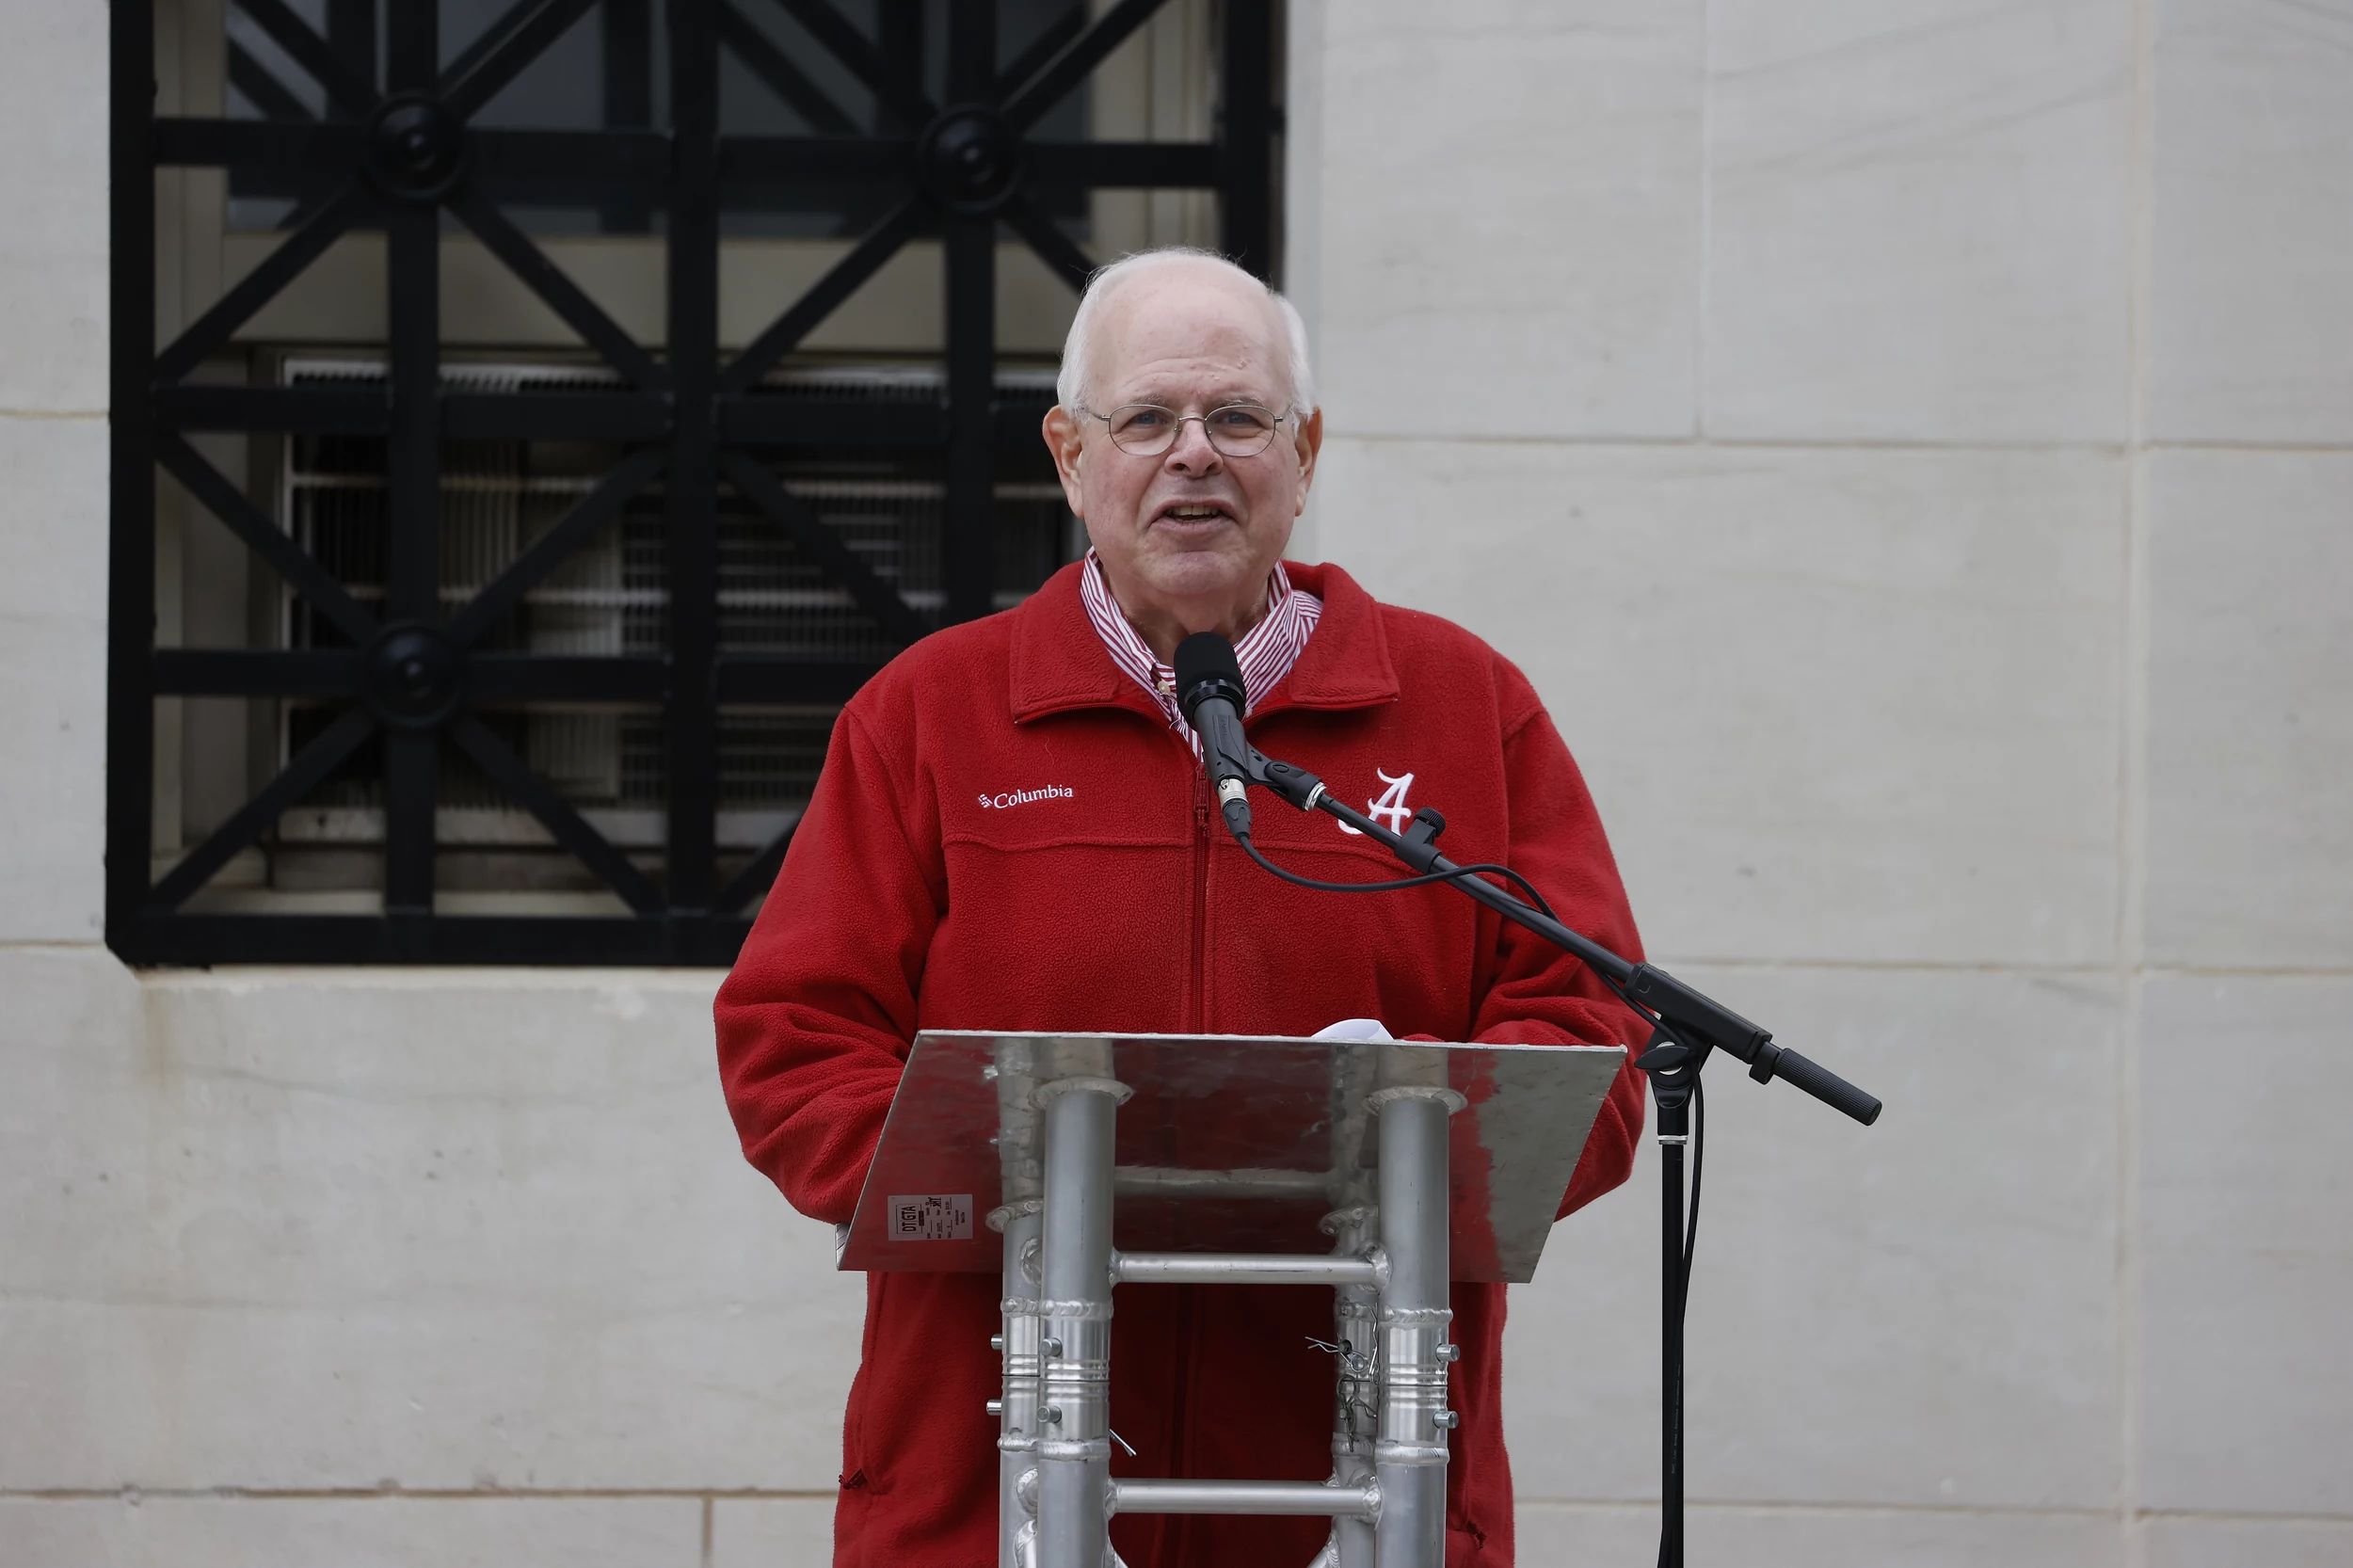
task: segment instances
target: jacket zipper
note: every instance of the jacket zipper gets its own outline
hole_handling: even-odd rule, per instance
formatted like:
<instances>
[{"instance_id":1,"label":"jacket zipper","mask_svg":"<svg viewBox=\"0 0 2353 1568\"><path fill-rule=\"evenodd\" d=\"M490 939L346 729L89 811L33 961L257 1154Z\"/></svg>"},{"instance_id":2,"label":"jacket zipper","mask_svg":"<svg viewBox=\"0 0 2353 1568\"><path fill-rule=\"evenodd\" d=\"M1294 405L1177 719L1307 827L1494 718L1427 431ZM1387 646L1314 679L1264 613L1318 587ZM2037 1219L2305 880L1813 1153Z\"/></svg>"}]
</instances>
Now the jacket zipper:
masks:
<instances>
[{"instance_id":1,"label":"jacket zipper","mask_svg":"<svg viewBox=\"0 0 2353 1568\"><path fill-rule=\"evenodd\" d=\"M1190 1033L1206 1032L1206 1000L1208 879L1211 833L1209 806L1201 796L1208 787L1205 778L1196 790L1194 816ZM1175 1474L1189 1477L1191 1380L1195 1358L1193 1296L1197 1287L1178 1286L1176 1337L1177 1349L1170 1452ZM1183 1555L1188 1537L1187 1519L1164 1515L1157 1555L1164 1560Z\"/></svg>"}]
</instances>

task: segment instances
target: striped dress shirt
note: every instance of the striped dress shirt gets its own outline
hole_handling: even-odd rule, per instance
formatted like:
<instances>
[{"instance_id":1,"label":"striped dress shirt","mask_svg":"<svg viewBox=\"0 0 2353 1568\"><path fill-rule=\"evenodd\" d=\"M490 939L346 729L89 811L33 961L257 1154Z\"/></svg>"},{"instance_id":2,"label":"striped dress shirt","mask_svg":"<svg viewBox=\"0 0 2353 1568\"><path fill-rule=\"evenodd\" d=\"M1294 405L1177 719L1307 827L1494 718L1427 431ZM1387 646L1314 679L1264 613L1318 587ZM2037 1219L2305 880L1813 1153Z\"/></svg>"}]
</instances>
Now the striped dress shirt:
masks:
<instances>
[{"instance_id":1,"label":"striped dress shirt","mask_svg":"<svg viewBox=\"0 0 2353 1568\"><path fill-rule=\"evenodd\" d=\"M1306 645L1323 610L1322 600L1314 594L1294 587L1279 560L1270 573L1268 613L1234 646L1246 693L1245 713L1253 710L1288 675ZM1115 664L1150 694L1175 731L1185 738L1198 756L1199 739L1187 723L1176 700L1174 668L1159 662L1114 600L1095 550L1088 550L1080 578L1081 598L1090 621Z\"/></svg>"}]
</instances>

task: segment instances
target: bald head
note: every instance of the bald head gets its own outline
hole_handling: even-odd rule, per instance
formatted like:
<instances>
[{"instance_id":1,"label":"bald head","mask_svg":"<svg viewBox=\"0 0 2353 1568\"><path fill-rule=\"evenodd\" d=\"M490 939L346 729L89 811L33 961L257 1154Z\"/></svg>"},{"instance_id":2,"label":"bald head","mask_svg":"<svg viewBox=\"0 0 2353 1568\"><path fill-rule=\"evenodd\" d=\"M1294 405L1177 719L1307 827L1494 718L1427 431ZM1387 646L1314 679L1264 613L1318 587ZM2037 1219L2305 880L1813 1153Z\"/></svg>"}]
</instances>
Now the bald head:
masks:
<instances>
[{"instance_id":1,"label":"bald head","mask_svg":"<svg viewBox=\"0 0 2353 1568\"><path fill-rule=\"evenodd\" d=\"M1316 407L1305 325L1294 306L1276 290L1220 255L1194 248L1167 247L1132 254L1099 269L1090 280L1066 339L1057 383L1058 401L1069 408L1096 408L1107 394L1102 383L1104 360L1121 358L1140 316L1148 324L1176 311L1197 321L1225 317L1224 328L1251 336L1250 359L1280 369L1267 394L1278 408L1305 413Z\"/></svg>"}]
</instances>

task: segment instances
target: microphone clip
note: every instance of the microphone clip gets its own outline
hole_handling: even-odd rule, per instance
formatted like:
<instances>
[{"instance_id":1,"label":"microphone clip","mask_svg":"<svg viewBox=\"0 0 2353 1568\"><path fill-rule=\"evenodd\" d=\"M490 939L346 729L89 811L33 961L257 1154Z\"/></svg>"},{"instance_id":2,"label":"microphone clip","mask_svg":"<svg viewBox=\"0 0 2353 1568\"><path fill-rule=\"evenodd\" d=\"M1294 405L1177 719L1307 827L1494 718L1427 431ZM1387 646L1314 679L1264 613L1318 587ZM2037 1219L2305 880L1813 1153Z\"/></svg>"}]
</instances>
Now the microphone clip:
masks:
<instances>
[{"instance_id":1,"label":"microphone clip","mask_svg":"<svg viewBox=\"0 0 2353 1568\"><path fill-rule=\"evenodd\" d=\"M1393 851L1417 872L1428 872L1439 856L1434 841L1447 826L1445 819L1435 808L1425 807L1416 812L1411 824L1401 836L1401 841Z\"/></svg>"},{"instance_id":2,"label":"microphone clip","mask_svg":"<svg viewBox=\"0 0 2353 1568\"><path fill-rule=\"evenodd\" d=\"M1325 792L1323 783L1319 777L1292 764L1270 759L1251 747L1245 767L1251 780L1267 788L1292 806L1302 810L1314 810L1319 799Z\"/></svg>"}]
</instances>

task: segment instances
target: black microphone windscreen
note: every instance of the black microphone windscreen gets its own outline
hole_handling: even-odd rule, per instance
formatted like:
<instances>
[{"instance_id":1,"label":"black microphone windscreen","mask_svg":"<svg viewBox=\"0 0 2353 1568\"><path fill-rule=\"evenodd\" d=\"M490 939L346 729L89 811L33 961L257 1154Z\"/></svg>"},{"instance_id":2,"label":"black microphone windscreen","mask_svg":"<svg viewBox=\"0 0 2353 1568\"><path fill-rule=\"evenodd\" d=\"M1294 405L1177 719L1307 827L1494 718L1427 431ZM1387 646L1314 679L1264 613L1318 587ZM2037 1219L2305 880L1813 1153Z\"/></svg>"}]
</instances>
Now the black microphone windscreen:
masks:
<instances>
[{"instance_id":1,"label":"black microphone windscreen","mask_svg":"<svg viewBox=\"0 0 2353 1568\"><path fill-rule=\"evenodd\" d=\"M1175 683L1179 698L1191 712L1192 695L1206 681L1221 681L1230 684L1230 694L1239 705L1244 689L1237 656L1231 643L1214 632L1206 632L1190 635L1178 644L1174 658Z\"/></svg>"}]
</instances>

